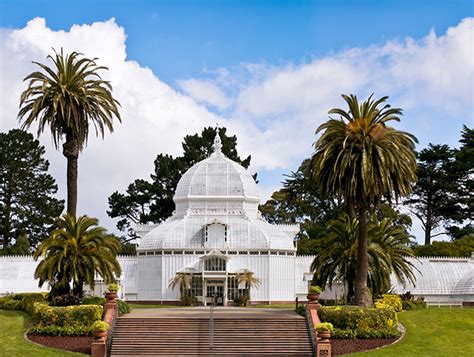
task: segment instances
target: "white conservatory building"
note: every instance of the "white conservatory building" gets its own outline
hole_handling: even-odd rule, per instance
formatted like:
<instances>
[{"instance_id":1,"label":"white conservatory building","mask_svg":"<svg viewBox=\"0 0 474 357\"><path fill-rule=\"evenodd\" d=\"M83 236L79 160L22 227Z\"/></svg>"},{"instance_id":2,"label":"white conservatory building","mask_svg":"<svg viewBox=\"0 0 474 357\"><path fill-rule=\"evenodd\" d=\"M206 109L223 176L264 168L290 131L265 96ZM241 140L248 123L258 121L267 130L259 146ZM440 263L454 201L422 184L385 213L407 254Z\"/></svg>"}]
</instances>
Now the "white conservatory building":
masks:
<instances>
[{"instance_id":1,"label":"white conservatory building","mask_svg":"<svg viewBox=\"0 0 474 357\"><path fill-rule=\"evenodd\" d=\"M199 303L206 305L212 296L217 296L218 304L227 305L239 294L239 287L235 278L236 274L245 270L253 272L255 277L261 279L261 286L251 290L251 300L262 302L286 302L295 300L295 266L296 250L294 244L294 239L300 228L296 225L272 225L261 218L258 207L260 201L257 186L253 178L247 170L221 153L221 141L217 134L213 147L214 151L210 157L196 164L183 175L178 184L174 198L176 209L172 216L162 224L150 226L141 226L136 230L141 237L137 251L137 274L138 282L136 299L142 301L159 301L168 302L181 300L179 288L173 289L169 288L170 280L179 272L193 274L192 292L197 298Z\"/></svg>"},{"instance_id":2,"label":"white conservatory building","mask_svg":"<svg viewBox=\"0 0 474 357\"><path fill-rule=\"evenodd\" d=\"M119 295L123 300L170 304L180 301L180 288L170 288L170 282L177 273L192 273L192 294L197 297L199 304L206 305L214 295L219 305L230 305L243 287L237 285L235 276L246 269L262 282L259 288L251 288L250 297L253 303L293 302L297 298L301 301L306 300L307 287L313 275L310 269L314 256L296 256L294 238L299 231L298 225L272 225L261 217L258 209L259 199L257 186L251 175L242 166L222 155L220 138L216 136L212 155L190 168L179 181L174 199L176 210L170 218L161 224L136 227L140 238L136 256L122 256L118 258L122 271ZM438 257L410 259L416 268L416 285L401 286L392 277L392 290L398 293L409 291L416 296L423 296L430 305L474 305L474 255L469 258L454 258ZM38 263L30 256L2 256L0 260L0 294L47 291L48 287L39 288L33 274ZM335 283L331 290L324 291L321 297L325 299L338 299L345 295L345 283ZM101 295L106 285L98 281L94 295Z\"/></svg>"}]
</instances>

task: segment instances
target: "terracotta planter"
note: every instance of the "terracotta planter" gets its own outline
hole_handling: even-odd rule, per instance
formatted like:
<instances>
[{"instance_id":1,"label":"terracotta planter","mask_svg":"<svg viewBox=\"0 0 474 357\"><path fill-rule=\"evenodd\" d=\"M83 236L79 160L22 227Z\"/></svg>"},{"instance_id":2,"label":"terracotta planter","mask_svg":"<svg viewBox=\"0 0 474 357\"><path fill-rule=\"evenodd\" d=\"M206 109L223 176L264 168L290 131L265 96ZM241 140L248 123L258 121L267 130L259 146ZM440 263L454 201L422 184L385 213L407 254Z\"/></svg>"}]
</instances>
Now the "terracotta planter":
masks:
<instances>
[{"instance_id":1,"label":"terracotta planter","mask_svg":"<svg viewBox=\"0 0 474 357\"><path fill-rule=\"evenodd\" d=\"M318 301L320 296L320 294L313 293L309 293L308 295L307 293L307 297L308 301Z\"/></svg>"},{"instance_id":2,"label":"terracotta planter","mask_svg":"<svg viewBox=\"0 0 474 357\"><path fill-rule=\"evenodd\" d=\"M107 301L115 301L117 299L118 295L116 292L106 292L104 295Z\"/></svg>"},{"instance_id":3,"label":"terracotta planter","mask_svg":"<svg viewBox=\"0 0 474 357\"><path fill-rule=\"evenodd\" d=\"M107 331L93 331L93 336L95 340L101 340L105 339L105 338L107 335Z\"/></svg>"},{"instance_id":4,"label":"terracotta planter","mask_svg":"<svg viewBox=\"0 0 474 357\"><path fill-rule=\"evenodd\" d=\"M321 332L317 332L317 337L323 339L330 339L331 335L331 332L327 330Z\"/></svg>"}]
</instances>

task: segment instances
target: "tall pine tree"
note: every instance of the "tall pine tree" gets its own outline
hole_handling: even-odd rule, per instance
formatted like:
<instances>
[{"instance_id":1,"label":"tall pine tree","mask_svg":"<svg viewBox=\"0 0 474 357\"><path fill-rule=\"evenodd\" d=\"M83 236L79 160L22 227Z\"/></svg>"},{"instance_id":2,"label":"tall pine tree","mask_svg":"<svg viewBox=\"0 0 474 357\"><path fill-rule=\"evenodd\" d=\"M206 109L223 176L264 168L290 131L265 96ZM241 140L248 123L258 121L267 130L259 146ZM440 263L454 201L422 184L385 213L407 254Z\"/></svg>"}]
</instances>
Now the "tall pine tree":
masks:
<instances>
[{"instance_id":1,"label":"tall pine tree","mask_svg":"<svg viewBox=\"0 0 474 357\"><path fill-rule=\"evenodd\" d=\"M43 239L47 238L54 222L54 218L60 215L64 207L64 201L56 199L54 196L57 191L57 186L53 177L48 172L49 162L43 158L45 150L32 135L22 130L15 129L5 133L0 133L0 238L6 253L20 236L27 235L31 247L37 246Z\"/></svg>"}]
</instances>

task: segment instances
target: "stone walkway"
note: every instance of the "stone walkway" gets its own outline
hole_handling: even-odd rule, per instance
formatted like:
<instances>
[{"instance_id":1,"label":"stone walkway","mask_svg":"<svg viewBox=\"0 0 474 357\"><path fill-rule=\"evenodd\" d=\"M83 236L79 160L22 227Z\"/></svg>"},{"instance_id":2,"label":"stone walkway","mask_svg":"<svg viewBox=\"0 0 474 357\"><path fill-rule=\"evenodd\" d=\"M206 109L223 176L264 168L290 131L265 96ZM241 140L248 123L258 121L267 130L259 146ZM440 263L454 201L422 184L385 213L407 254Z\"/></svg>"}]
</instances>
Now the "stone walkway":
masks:
<instances>
[{"instance_id":1,"label":"stone walkway","mask_svg":"<svg viewBox=\"0 0 474 357\"><path fill-rule=\"evenodd\" d=\"M257 318L272 319L289 318L302 319L303 317L297 314L292 310L278 308L253 308L231 307L215 307L213 313L215 318ZM186 308L146 308L134 309L128 314L121 316L123 318L177 318L181 317L186 318L208 318L210 313L210 307L190 307Z\"/></svg>"}]
</instances>

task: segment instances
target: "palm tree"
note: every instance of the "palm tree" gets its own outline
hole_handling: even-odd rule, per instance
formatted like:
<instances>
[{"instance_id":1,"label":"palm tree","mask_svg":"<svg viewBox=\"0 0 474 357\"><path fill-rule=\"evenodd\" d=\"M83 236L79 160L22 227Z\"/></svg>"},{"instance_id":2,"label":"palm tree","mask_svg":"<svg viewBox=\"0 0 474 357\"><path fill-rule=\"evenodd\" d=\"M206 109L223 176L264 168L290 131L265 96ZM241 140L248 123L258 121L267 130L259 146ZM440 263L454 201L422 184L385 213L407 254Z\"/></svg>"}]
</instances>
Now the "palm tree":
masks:
<instances>
[{"instance_id":1,"label":"palm tree","mask_svg":"<svg viewBox=\"0 0 474 357\"><path fill-rule=\"evenodd\" d=\"M367 306L372 304L367 287L368 269L367 244L367 211L383 198L390 199L408 195L412 189L412 185L416 180L416 172L415 144L418 140L412 135L390 127L385 124L391 120L399 121L402 110L398 108L392 108L387 104L379 108L388 97L373 101L372 96L359 105L355 95L343 96L349 108L348 112L341 109L331 109L328 114L339 114L340 120L332 118L318 128L316 133L324 132L315 143L315 152L312 157L312 176L324 196L338 196L343 198L351 218L358 216L359 232L355 286L356 305Z\"/></svg>"},{"instance_id":2,"label":"palm tree","mask_svg":"<svg viewBox=\"0 0 474 357\"><path fill-rule=\"evenodd\" d=\"M53 287L64 293L69 293L71 281L73 286L73 293L82 296L84 283L93 289L95 285L95 274L99 274L106 283L112 283L121 275L121 269L116 257L120 250L120 242L112 235L108 234L104 228L98 226L98 220L85 216L77 217L66 214L56 220L57 229L53 230L50 236L40 244L34 255L35 260L43 258L36 268L35 277L39 279L39 287L48 280Z\"/></svg>"},{"instance_id":3,"label":"palm tree","mask_svg":"<svg viewBox=\"0 0 474 357\"><path fill-rule=\"evenodd\" d=\"M398 281L404 284L408 281L415 282L413 271L414 265L406 258L415 256L413 252L408 246L411 237L401 227L394 225L392 219L384 218L380 223L373 217L369 222L368 232L369 236L368 253L368 285L373 295L380 295L390 289L390 274L394 274ZM347 283L346 299L350 303L354 297L354 287L353 282L355 278L357 265L357 251L359 223L357 219L351 219L348 214L342 214L339 218L332 220L328 225L328 232L324 246L319 249L311 266L314 275L312 284L324 287L331 286L336 281L341 281Z\"/></svg>"},{"instance_id":4,"label":"palm tree","mask_svg":"<svg viewBox=\"0 0 474 357\"><path fill-rule=\"evenodd\" d=\"M243 270L238 271L235 278L236 278L238 285L244 284L245 285L245 289L246 297L247 295L250 300L250 289L252 288L256 288L260 287L261 283L260 279L254 276L254 273L247 269L243 269Z\"/></svg>"},{"instance_id":5,"label":"palm tree","mask_svg":"<svg viewBox=\"0 0 474 357\"><path fill-rule=\"evenodd\" d=\"M181 287L180 288L180 292L182 298L189 296L189 293L192 286L192 281L193 277L192 274L184 272L177 272L175 276L170 280L169 287L173 289L177 286Z\"/></svg>"},{"instance_id":6,"label":"palm tree","mask_svg":"<svg viewBox=\"0 0 474 357\"><path fill-rule=\"evenodd\" d=\"M55 56L48 56L53 62L53 68L34 61L44 72L36 71L28 75L23 81L29 81L28 87L21 95L18 117L22 124L22 128L29 128L34 122L38 120L38 137L48 126L53 137L54 146L58 149L59 143L64 140L63 149L63 154L67 159L67 212L71 215L76 216L77 198L77 190L78 160L79 154L87 143L90 125L94 126L96 134L103 137L105 128L113 132L113 116L121 120L118 110L119 102L112 97L112 86L108 81L102 80L98 72L108 68L96 65L96 58L89 59L76 52L64 56L62 49L60 53L55 52Z\"/></svg>"}]
</instances>

